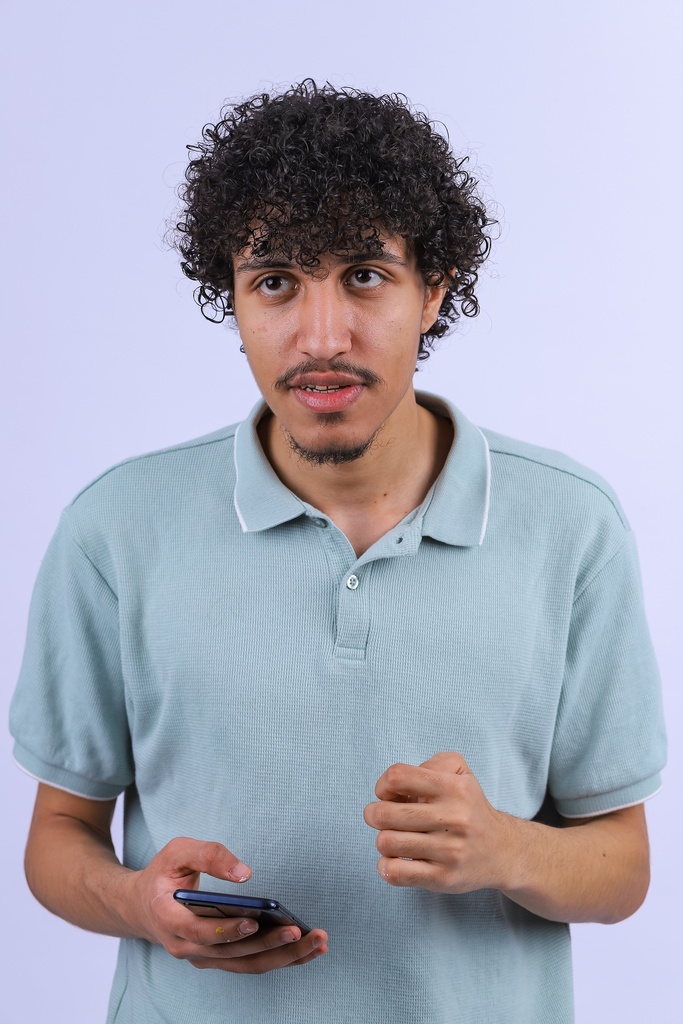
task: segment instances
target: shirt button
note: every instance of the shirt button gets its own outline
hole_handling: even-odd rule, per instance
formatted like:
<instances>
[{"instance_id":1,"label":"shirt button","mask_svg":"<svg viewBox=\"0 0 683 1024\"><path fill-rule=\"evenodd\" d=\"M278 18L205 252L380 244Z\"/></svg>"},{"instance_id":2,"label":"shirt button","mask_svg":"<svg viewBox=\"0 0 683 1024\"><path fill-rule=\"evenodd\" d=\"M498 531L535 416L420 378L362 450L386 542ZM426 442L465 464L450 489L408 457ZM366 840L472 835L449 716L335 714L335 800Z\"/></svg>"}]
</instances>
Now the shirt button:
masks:
<instances>
[{"instance_id":1,"label":"shirt button","mask_svg":"<svg viewBox=\"0 0 683 1024\"><path fill-rule=\"evenodd\" d=\"M321 528L325 528L329 525L326 520L322 518L313 518L313 523L317 526Z\"/></svg>"},{"instance_id":2,"label":"shirt button","mask_svg":"<svg viewBox=\"0 0 683 1024\"><path fill-rule=\"evenodd\" d=\"M346 585L349 590L356 590L359 585L359 578L355 575L350 575L346 582Z\"/></svg>"}]
</instances>

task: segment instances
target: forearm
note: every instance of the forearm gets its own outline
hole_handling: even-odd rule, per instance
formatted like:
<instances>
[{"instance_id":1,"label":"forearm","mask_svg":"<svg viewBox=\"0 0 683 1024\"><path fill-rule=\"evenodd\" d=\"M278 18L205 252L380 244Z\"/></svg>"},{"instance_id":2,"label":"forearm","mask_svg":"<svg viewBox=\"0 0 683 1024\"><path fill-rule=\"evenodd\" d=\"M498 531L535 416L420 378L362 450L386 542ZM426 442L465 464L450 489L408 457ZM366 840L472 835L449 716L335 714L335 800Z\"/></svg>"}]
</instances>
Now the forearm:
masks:
<instances>
[{"instance_id":1,"label":"forearm","mask_svg":"<svg viewBox=\"0 0 683 1024\"><path fill-rule=\"evenodd\" d=\"M641 805L606 815L557 828L510 817L507 822L508 843L506 858L507 879L503 891L506 896L537 915L553 921L615 923L633 914L644 900L649 883L649 854L643 809Z\"/></svg>"},{"instance_id":2,"label":"forearm","mask_svg":"<svg viewBox=\"0 0 683 1024\"><path fill-rule=\"evenodd\" d=\"M455 894L495 888L523 907L544 918L556 921L614 923L627 917L640 907L649 885L649 850L643 804L607 813L599 817L565 822L564 828L518 819L492 807L478 782L460 753L441 751L420 766L392 764L378 780L375 791L380 801L365 806L365 823L378 830L376 844L380 857L376 868L387 883Z\"/></svg>"},{"instance_id":3,"label":"forearm","mask_svg":"<svg viewBox=\"0 0 683 1024\"><path fill-rule=\"evenodd\" d=\"M25 867L29 887L40 903L53 913L78 926L91 931L118 937L140 937L141 933L131 919L131 910L134 906L131 885L135 873L121 865L115 853L110 836L92 826L65 814L49 813L34 819L26 850Z\"/></svg>"},{"instance_id":4,"label":"forearm","mask_svg":"<svg viewBox=\"0 0 683 1024\"><path fill-rule=\"evenodd\" d=\"M252 870L221 843L175 836L138 872L123 867L115 855L110 830L114 801L99 802L69 794L40 783L26 854L26 875L33 894L48 909L83 929L125 938L142 938L164 947L171 956L184 960L199 968L212 968L238 973L258 974L289 966L308 963L327 952L328 934L317 928L303 935L297 926L256 929L252 919L238 917L223 920L218 929L214 920L197 917L173 899L175 889L197 887L201 873L238 884L250 878Z\"/></svg>"}]
</instances>

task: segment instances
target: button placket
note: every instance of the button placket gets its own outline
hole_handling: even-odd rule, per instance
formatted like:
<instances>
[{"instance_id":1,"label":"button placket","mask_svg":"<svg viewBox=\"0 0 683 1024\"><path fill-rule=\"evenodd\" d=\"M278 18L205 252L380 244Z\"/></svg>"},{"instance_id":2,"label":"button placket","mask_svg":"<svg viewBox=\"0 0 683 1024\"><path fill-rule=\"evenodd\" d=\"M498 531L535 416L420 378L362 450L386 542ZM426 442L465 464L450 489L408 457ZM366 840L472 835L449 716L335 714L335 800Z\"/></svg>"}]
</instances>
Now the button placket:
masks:
<instances>
[{"instance_id":1,"label":"button placket","mask_svg":"<svg viewBox=\"0 0 683 1024\"><path fill-rule=\"evenodd\" d=\"M370 625L370 578L372 570L372 563L365 563L359 573L350 573L341 579L338 592L337 633L334 651L334 657L358 661L365 658Z\"/></svg>"}]
</instances>

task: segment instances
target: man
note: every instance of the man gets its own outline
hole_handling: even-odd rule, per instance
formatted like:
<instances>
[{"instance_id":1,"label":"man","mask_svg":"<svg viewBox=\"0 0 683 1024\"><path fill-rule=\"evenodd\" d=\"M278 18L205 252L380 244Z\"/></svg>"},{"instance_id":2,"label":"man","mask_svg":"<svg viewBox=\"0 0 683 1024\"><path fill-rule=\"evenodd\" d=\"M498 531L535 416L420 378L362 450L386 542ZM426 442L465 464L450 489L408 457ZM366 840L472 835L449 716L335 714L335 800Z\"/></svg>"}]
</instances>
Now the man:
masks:
<instances>
[{"instance_id":1,"label":"man","mask_svg":"<svg viewBox=\"0 0 683 1024\"><path fill-rule=\"evenodd\" d=\"M12 709L17 761L41 781L25 860L29 885L44 906L82 927L123 938L109 1015L111 1022L304 1021L550 1024L572 1020L568 921L619 921L637 910L647 891L649 872L643 801L658 789L664 746L657 677L643 614L632 536L616 498L602 479L561 455L479 430L444 400L413 392L414 365L460 313L475 314L477 271L488 251L487 218L473 182L425 117L411 112L401 97L377 97L304 83L277 97L255 97L207 128L188 169L178 243L204 312L215 319L234 314L249 363L264 399L242 425L117 466L84 490L65 512L37 581L24 666ZM198 918L172 898L179 888L234 889L246 881L249 894L278 898L313 929L256 927L250 918ZM124 865L113 852L109 830L115 799L124 791L126 803Z\"/></svg>"}]
</instances>

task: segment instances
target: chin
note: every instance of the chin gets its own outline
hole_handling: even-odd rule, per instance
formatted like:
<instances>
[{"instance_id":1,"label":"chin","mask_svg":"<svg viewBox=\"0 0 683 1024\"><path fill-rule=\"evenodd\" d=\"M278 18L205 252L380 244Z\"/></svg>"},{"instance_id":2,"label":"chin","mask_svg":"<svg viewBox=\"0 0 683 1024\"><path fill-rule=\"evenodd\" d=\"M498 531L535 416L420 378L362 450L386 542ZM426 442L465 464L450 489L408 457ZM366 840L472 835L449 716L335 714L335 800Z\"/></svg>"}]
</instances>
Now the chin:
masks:
<instances>
[{"instance_id":1,"label":"chin","mask_svg":"<svg viewBox=\"0 0 683 1024\"><path fill-rule=\"evenodd\" d=\"M377 432L368 439L361 443L352 444L334 443L313 447L309 447L301 443L288 432L287 441L294 454L303 461L313 466L334 465L340 465L353 462L363 457L372 446L376 437Z\"/></svg>"}]
</instances>

